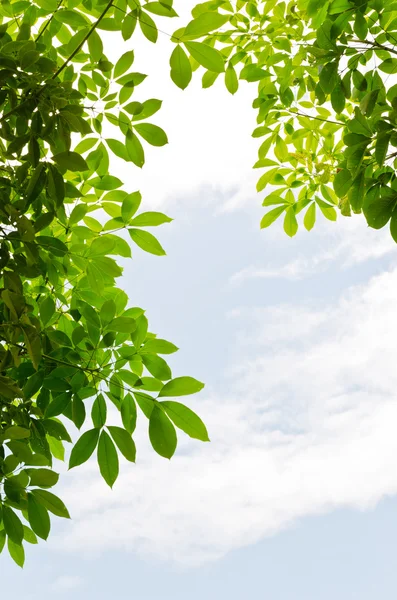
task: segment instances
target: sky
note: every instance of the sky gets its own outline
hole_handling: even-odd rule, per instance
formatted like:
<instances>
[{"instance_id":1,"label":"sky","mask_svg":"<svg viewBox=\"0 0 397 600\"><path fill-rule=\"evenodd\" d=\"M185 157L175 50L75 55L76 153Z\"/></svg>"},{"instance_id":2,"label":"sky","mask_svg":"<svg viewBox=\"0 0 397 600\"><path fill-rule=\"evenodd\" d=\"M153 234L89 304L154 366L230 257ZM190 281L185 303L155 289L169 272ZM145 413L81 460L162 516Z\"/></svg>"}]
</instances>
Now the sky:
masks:
<instances>
[{"instance_id":1,"label":"sky","mask_svg":"<svg viewBox=\"0 0 397 600\"><path fill-rule=\"evenodd\" d=\"M137 249L125 267L122 283L133 305L145 308L153 331L181 348L170 360L174 375L193 375L207 384L203 391L185 402L206 421L212 443L203 444L180 434L176 456L169 462L154 454L148 442L146 417L139 418L136 439L138 450L137 465L123 462L119 479L111 491L100 478L95 460L63 476L57 492L67 503L73 520L55 521L49 541L28 549L25 569L21 571L3 554L0 558L2 593L18 600L109 598L149 600L216 599L320 600L391 599L396 597L397 477L395 473L397 405L395 398L397 372L395 368L397 271L395 246L386 230L371 231L360 216L331 223L321 218L311 233L300 230L293 240L286 237L279 223L260 231L261 195L254 192L257 173L252 170L258 144L250 136L256 116L250 105L256 90L248 85L232 98L221 84L202 91L198 79L183 93L169 82L167 62L172 46L164 35L157 47L141 40L135 68L151 74L136 93L136 99L164 98L163 110L152 120L166 129L171 143L165 148L149 150L143 171L116 162L113 169L129 190L142 189L145 208L163 210L175 220L155 231L167 252L167 257L153 257ZM177 28L165 21L164 31Z\"/></svg>"}]
</instances>

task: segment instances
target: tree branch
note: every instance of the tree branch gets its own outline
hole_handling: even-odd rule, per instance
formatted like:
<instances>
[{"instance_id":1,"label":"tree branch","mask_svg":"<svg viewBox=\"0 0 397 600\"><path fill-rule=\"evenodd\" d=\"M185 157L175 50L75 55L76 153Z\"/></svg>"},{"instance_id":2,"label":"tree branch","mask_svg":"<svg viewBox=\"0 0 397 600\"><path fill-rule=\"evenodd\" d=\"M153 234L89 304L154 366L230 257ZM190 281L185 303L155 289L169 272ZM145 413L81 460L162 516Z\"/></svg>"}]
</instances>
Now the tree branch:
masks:
<instances>
[{"instance_id":1,"label":"tree branch","mask_svg":"<svg viewBox=\"0 0 397 600\"><path fill-rule=\"evenodd\" d=\"M97 20L92 26L86 35L81 42L77 47L58 70L54 74L51 79L55 79L65 69L69 63L74 57L81 49L84 44L88 39L93 32L98 26L103 18L113 5L114 0L110 0L110 1L100 15Z\"/></svg>"}]
</instances>

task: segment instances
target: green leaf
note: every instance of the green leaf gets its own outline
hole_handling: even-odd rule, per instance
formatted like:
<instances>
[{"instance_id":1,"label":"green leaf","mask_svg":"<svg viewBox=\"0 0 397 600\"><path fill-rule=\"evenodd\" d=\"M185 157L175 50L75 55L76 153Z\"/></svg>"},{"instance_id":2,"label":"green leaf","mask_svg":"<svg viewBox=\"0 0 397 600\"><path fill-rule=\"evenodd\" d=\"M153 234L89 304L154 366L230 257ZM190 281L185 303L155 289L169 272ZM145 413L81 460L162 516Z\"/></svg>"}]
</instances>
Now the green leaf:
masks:
<instances>
[{"instance_id":1,"label":"green leaf","mask_svg":"<svg viewBox=\"0 0 397 600\"><path fill-rule=\"evenodd\" d=\"M35 534L39 537L45 540L47 539L49 534L51 525L50 520L47 509L42 505L32 493L28 493L28 516L30 525Z\"/></svg>"},{"instance_id":2,"label":"green leaf","mask_svg":"<svg viewBox=\"0 0 397 600\"><path fill-rule=\"evenodd\" d=\"M4 439L17 440L18 440L31 437L30 436L30 430L23 427L17 426L9 426L4 432Z\"/></svg>"},{"instance_id":3,"label":"green leaf","mask_svg":"<svg viewBox=\"0 0 397 600\"><path fill-rule=\"evenodd\" d=\"M239 84L237 75L235 70L233 66L229 63L228 67L226 68L225 75L225 83L226 87L229 92L229 93L234 94L238 91Z\"/></svg>"},{"instance_id":4,"label":"green leaf","mask_svg":"<svg viewBox=\"0 0 397 600\"><path fill-rule=\"evenodd\" d=\"M290 206L286 211L286 212L284 220L284 230L286 234L290 237L292 237L296 234L298 229L298 225L295 213L294 207Z\"/></svg>"},{"instance_id":5,"label":"green leaf","mask_svg":"<svg viewBox=\"0 0 397 600\"><path fill-rule=\"evenodd\" d=\"M149 372L155 377L161 381L163 381L171 379L172 375L170 368L164 359L154 354L142 354L141 358L143 363Z\"/></svg>"},{"instance_id":6,"label":"green leaf","mask_svg":"<svg viewBox=\"0 0 397 600\"><path fill-rule=\"evenodd\" d=\"M38 503L45 507L48 511L52 512L56 516L64 518L70 518L69 512L63 502L55 495L47 490L36 489L31 492L38 502Z\"/></svg>"},{"instance_id":7,"label":"green leaf","mask_svg":"<svg viewBox=\"0 0 397 600\"><path fill-rule=\"evenodd\" d=\"M98 428L94 428L82 434L82 435L76 443L71 453L69 465L69 469L70 469L84 463L90 458L94 451L98 443L99 436L100 432Z\"/></svg>"},{"instance_id":8,"label":"green leaf","mask_svg":"<svg viewBox=\"0 0 397 600\"><path fill-rule=\"evenodd\" d=\"M120 409L121 411L122 422L126 431L131 434L133 433L136 427L137 413L136 405L134 400L131 394L127 394L122 401Z\"/></svg>"},{"instance_id":9,"label":"green leaf","mask_svg":"<svg viewBox=\"0 0 397 600\"><path fill-rule=\"evenodd\" d=\"M109 138L108 139L107 137L106 142L113 153L118 157L128 162L130 159L126 148L124 144L118 140Z\"/></svg>"},{"instance_id":10,"label":"green leaf","mask_svg":"<svg viewBox=\"0 0 397 600\"><path fill-rule=\"evenodd\" d=\"M368 27L366 19L360 11L357 11L354 26L354 31L357 37L361 40L366 40L366 39L368 32Z\"/></svg>"},{"instance_id":11,"label":"green leaf","mask_svg":"<svg viewBox=\"0 0 397 600\"><path fill-rule=\"evenodd\" d=\"M85 17L79 12L72 10L62 9L54 12L54 18L61 23L67 24L77 28L87 26L89 23Z\"/></svg>"},{"instance_id":12,"label":"green leaf","mask_svg":"<svg viewBox=\"0 0 397 600\"><path fill-rule=\"evenodd\" d=\"M124 74L130 68L134 61L134 51L128 51L121 56L117 62L114 68L113 76L115 79Z\"/></svg>"},{"instance_id":13,"label":"green leaf","mask_svg":"<svg viewBox=\"0 0 397 600\"><path fill-rule=\"evenodd\" d=\"M101 38L97 32L97 31L93 30L88 38L88 47L90 55L93 61L98 62L101 58L103 54L103 46Z\"/></svg>"},{"instance_id":14,"label":"green leaf","mask_svg":"<svg viewBox=\"0 0 397 600\"><path fill-rule=\"evenodd\" d=\"M159 394L160 397L172 397L183 396L192 394L200 392L204 388L204 384L193 378L184 376L176 378L170 381L164 385Z\"/></svg>"},{"instance_id":15,"label":"green leaf","mask_svg":"<svg viewBox=\"0 0 397 600\"><path fill-rule=\"evenodd\" d=\"M135 29L137 22L137 16L135 11L132 11L126 15L123 21L121 29L122 36L125 41L131 38L132 35Z\"/></svg>"},{"instance_id":16,"label":"green leaf","mask_svg":"<svg viewBox=\"0 0 397 600\"><path fill-rule=\"evenodd\" d=\"M202 66L211 71L219 73L224 72L225 68L224 59L222 54L214 48L212 48L206 44L198 42L185 42L184 45L194 59Z\"/></svg>"},{"instance_id":17,"label":"green leaf","mask_svg":"<svg viewBox=\"0 0 397 600\"><path fill-rule=\"evenodd\" d=\"M192 410L180 403L173 401L162 401L161 405L169 417L177 427L183 431L192 438L204 441L209 441L207 429L202 421Z\"/></svg>"},{"instance_id":18,"label":"green leaf","mask_svg":"<svg viewBox=\"0 0 397 600\"><path fill-rule=\"evenodd\" d=\"M336 175L333 182L334 190L337 196L341 198L345 196L349 190L353 182L353 179L350 172L345 169L341 169Z\"/></svg>"},{"instance_id":19,"label":"green leaf","mask_svg":"<svg viewBox=\"0 0 397 600\"><path fill-rule=\"evenodd\" d=\"M222 15L216 12L206 12L189 22L184 31L182 38L182 40L199 38L219 28L229 21L230 17L229 15Z\"/></svg>"},{"instance_id":20,"label":"green leaf","mask_svg":"<svg viewBox=\"0 0 397 600\"><path fill-rule=\"evenodd\" d=\"M174 344L165 340L161 339L153 338L149 338L145 343L141 351L141 352L145 352L159 354L170 354L176 352L178 349Z\"/></svg>"},{"instance_id":21,"label":"green leaf","mask_svg":"<svg viewBox=\"0 0 397 600\"><path fill-rule=\"evenodd\" d=\"M25 525L23 525L24 535L24 540L29 543L35 545L38 543L37 537L31 529Z\"/></svg>"},{"instance_id":22,"label":"green leaf","mask_svg":"<svg viewBox=\"0 0 397 600\"><path fill-rule=\"evenodd\" d=\"M21 569L24 565L25 559L25 553L22 544L18 544L14 542L10 537L7 543L8 550L10 555L13 560Z\"/></svg>"},{"instance_id":23,"label":"green leaf","mask_svg":"<svg viewBox=\"0 0 397 600\"><path fill-rule=\"evenodd\" d=\"M126 317L120 316L122 317L117 317L110 322L107 326L107 331L113 331L123 333L132 333L136 328L136 320L130 317Z\"/></svg>"},{"instance_id":24,"label":"green leaf","mask_svg":"<svg viewBox=\"0 0 397 600\"><path fill-rule=\"evenodd\" d=\"M126 147L128 156L131 161L137 166L141 168L145 161L144 151L141 143L138 137L130 129L126 135Z\"/></svg>"},{"instance_id":25,"label":"green leaf","mask_svg":"<svg viewBox=\"0 0 397 600\"><path fill-rule=\"evenodd\" d=\"M106 431L102 430L99 440L97 455L98 463L101 475L108 485L112 488L118 476L119 470L119 463L116 449L112 440Z\"/></svg>"},{"instance_id":26,"label":"green leaf","mask_svg":"<svg viewBox=\"0 0 397 600\"><path fill-rule=\"evenodd\" d=\"M380 197L363 210L369 226L375 229L380 229L386 225L390 219L397 203L397 194L386 188L388 192L387 196Z\"/></svg>"},{"instance_id":27,"label":"green leaf","mask_svg":"<svg viewBox=\"0 0 397 600\"><path fill-rule=\"evenodd\" d=\"M260 226L261 228L265 228L269 226L286 210L286 206L284 205L273 209L264 215L261 221Z\"/></svg>"},{"instance_id":28,"label":"green leaf","mask_svg":"<svg viewBox=\"0 0 397 600\"><path fill-rule=\"evenodd\" d=\"M177 443L177 438L175 429L169 418L167 416L161 409L156 406L154 406L150 416L149 425L149 436L153 449L162 457L170 459L173 455L176 449Z\"/></svg>"},{"instance_id":29,"label":"green leaf","mask_svg":"<svg viewBox=\"0 0 397 600\"><path fill-rule=\"evenodd\" d=\"M50 296L48 296L41 302L40 307L40 317L42 322L44 326L48 323L55 312L56 307L55 304L54 299Z\"/></svg>"},{"instance_id":30,"label":"green leaf","mask_svg":"<svg viewBox=\"0 0 397 600\"><path fill-rule=\"evenodd\" d=\"M382 62L378 67L382 72L389 74L395 74L397 71L397 59L393 58L388 58Z\"/></svg>"},{"instance_id":31,"label":"green leaf","mask_svg":"<svg viewBox=\"0 0 397 600\"><path fill-rule=\"evenodd\" d=\"M322 200L320 198L316 197L316 202L325 218L332 221L336 221L337 218L337 214L335 208Z\"/></svg>"},{"instance_id":32,"label":"green leaf","mask_svg":"<svg viewBox=\"0 0 397 600\"><path fill-rule=\"evenodd\" d=\"M43 189L45 185L46 181L46 173L45 168L43 163L40 163L35 169L32 176L26 189L26 202L28 206L37 198Z\"/></svg>"},{"instance_id":33,"label":"green leaf","mask_svg":"<svg viewBox=\"0 0 397 600\"><path fill-rule=\"evenodd\" d=\"M64 393L59 395L55 398L53 400L48 406L45 411L45 418L52 418L64 413L68 407L70 403L72 398L70 393Z\"/></svg>"},{"instance_id":34,"label":"green leaf","mask_svg":"<svg viewBox=\"0 0 397 600\"><path fill-rule=\"evenodd\" d=\"M171 6L169 2L149 2L144 5L145 9L154 14L167 17L171 17L178 16L174 9Z\"/></svg>"},{"instance_id":35,"label":"green leaf","mask_svg":"<svg viewBox=\"0 0 397 600\"><path fill-rule=\"evenodd\" d=\"M128 223L133 215L137 212L141 203L142 197L139 191L128 195L123 201L121 209L121 215L124 222Z\"/></svg>"},{"instance_id":36,"label":"green leaf","mask_svg":"<svg viewBox=\"0 0 397 600\"><path fill-rule=\"evenodd\" d=\"M389 145L391 136L391 132L382 133L378 134L375 147L375 157L377 162L379 166L383 165L386 158Z\"/></svg>"},{"instance_id":37,"label":"green leaf","mask_svg":"<svg viewBox=\"0 0 397 600\"><path fill-rule=\"evenodd\" d=\"M172 222L173 219L160 212L147 212L139 214L128 223L136 227L141 227L158 226L163 224Z\"/></svg>"},{"instance_id":38,"label":"green leaf","mask_svg":"<svg viewBox=\"0 0 397 600\"><path fill-rule=\"evenodd\" d=\"M342 113L345 107L345 94L344 94L342 86L339 84L337 84L331 93L331 103L333 108L336 113Z\"/></svg>"},{"instance_id":39,"label":"green leaf","mask_svg":"<svg viewBox=\"0 0 397 600\"><path fill-rule=\"evenodd\" d=\"M151 17L145 12L141 11L139 21L140 27L143 34L148 40L154 43L157 41L158 36L158 32L157 27L155 23Z\"/></svg>"},{"instance_id":40,"label":"green leaf","mask_svg":"<svg viewBox=\"0 0 397 600\"><path fill-rule=\"evenodd\" d=\"M3 505L3 523L5 531L8 537L16 544L21 545L24 535L22 522L16 514L9 506Z\"/></svg>"},{"instance_id":41,"label":"green leaf","mask_svg":"<svg viewBox=\"0 0 397 600\"><path fill-rule=\"evenodd\" d=\"M314 226L316 218L316 206L315 202L312 202L306 212L304 219L304 225L307 230L310 231Z\"/></svg>"},{"instance_id":42,"label":"green leaf","mask_svg":"<svg viewBox=\"0 0 397 600\"><path fill-rule=\"evenodd\" d=\"M115 315L117 311L117 308L115 303L114 300L110 299L110 300L105 301L102 306L100 312L100 319L103 326L105 326L114 319Z\"/></svg>"},{"instance_id":43,"label":"green leaf","mask_svg":"<svg viewBox=\"0 0 397 600\"><path fill-rule=\"evenodd\" d=\"M338 62L331 62L323 66L320 72L319 79L321 87L326 94L331 93L335 87L338 80Z\"/></svg>"},{"instance_id":44,"label":"green leaf","mask_svg":"<svg viewBox=\"0 0 397 600\"><path fill-rule=\"evenodd\" d=\"M76 152L66 151L67 152L62 152L55 155L51 158L63 169L68 170L73 172L80 171L85 171L89 169L89 168L85 160Z\"/></svg>"},{"instance_id":45,"label":"green leaf","mask_svg":"<svg viewBox=\"0 0 397 600\"><path fill-rule=\"evenodd\" d=\"M191 80L192 76L192 70L190 62L186 54L181 46L177 45L173 51L170 58L171 74L171 79L179 88L184 89L187 87Z\"/></svg>"},{"instance_id":46,"label":"green leaf","mask_svg":"<svg viewBox=\"0 0 397 600\"><path fill-rule=\"evenodd\" d=\"M105 425L107 416L107 407L106 402L102 394L98 394L93 404L91 414L92 420L95 428L101 428Z\"/></svg>"},{"instance_id":47,"label":"green leaf","mask_svg":"<svg viewBox=\"0 0 397 600\"><path fill-rule=\"evenodd\" d=\"M135 462L136 456L136 449L135 444L131 436L128 431L119 427L113 426L108 426L107 428L116 445L122 454L127 460L131 462Z\"/></svg>"},{"instance_id":48,"label":"green leaf","mask_svg":"<svg viewBox=\"0 0 397 600\"><path fill-rule=\"evenodd\" d=\"M393 211L390 222L390 230L392 237L397 244L397 212L395 211Z\"/></svg>"},{"instance_id":49,"label":"green leaf","mask_svg":"<svg viewBox=\"0 0 397 600\"><path fill-rule=\"evenodd\" d=\"M134 126L134 128L140 136L147 141L151 145L159 147L163 146L168 143L168 139L166 133L159 127L155 125L147 123L142 123Z\"/></svg>"},{"instance_id":50,"label":"green leaf","mask_svg":"<svg viewBox=\"0 0 397 600\"><path fill-rule=\"evenodd\" d=\"M25 469L30 478L30 486L48 487L52 487L57 483L59 478L59 474L49 469L37 468L39 469Z\"/></svg>"},{"instance_id":51,"label":"green leaf","mask_svg":"<svg viewBox=\"0 0 397 600\"><path fill-rule=\"evenodd\" d=\"M137 229L130 228L128 231L131 238L141 249L145 251L155 255L162 256L166 254L160 243L158 241L151 233Z\"/></svg>"}]
</instances>

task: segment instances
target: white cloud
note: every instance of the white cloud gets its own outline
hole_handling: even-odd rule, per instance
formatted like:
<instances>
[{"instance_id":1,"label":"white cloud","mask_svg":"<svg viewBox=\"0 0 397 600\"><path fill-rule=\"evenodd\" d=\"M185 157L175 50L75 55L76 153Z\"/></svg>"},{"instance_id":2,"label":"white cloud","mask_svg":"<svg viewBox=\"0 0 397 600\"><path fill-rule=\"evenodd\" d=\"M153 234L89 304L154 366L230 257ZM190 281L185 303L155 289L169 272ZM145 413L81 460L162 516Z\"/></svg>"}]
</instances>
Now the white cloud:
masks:
<instances>
[{"instance_id":1,"label":"white cloud","mask_svg":"<svg viewBox=\"0 0 397 600\"><path fill-rule=\"evenodd\" d=\"M190 443L183 437L181 449L170 463L150 453L146 437L139 440L140 460L136 467L123 466L122 475L112 492L98 478L95 463L86 467L82 486L82 473L68 475L70 481L63 494L74 516L74 521L68 525L58 543L63 550L89 554L119 548L186 564L197 564L220 557L229 551L255 542L286 527L297 518L346 506L363 509L376 503L383 495L397 493L397 478L395 473L397 406L395 396L397 373L395 367L397 270L372 279L367 285L352 289L335 305L314 309L307 306L290 306L259 309L250 314L252 334L247 335L247 312L241 311L241 332L236 338L235 362L230 370L225 389L220 393L211 390L203 401L198 400L192 405L205 419L210 430L211 444Z\"/></svg>"},{"instance_id":2,"label":"white cloud","mask_svg":"<svg viewBox=\"0 0 397 600\"><path fill-rule=\"evenodd\" d=\"M76 589L82 585L84 581L81 577L73 575L63 575L58 577L57 577L51 586L51 590L58 592L65 592Z\"/></svg>"},{"instance_id":3,"label":"white cloud","mask_svg":"<svg viewBox=\"0 0 397 600\"><path fill-rule=\"evenodd\" d=\"M371 260L383 257L396 249L396 245L389 232L387 227L380 231L369 228L366 223L363 215L355 215L350 218L340 218L338 224L331 224L323 222L316 224L317 229L307 235L312 236L315 244L310 256L305 247L305 253L282 265L275 265L273 258L270 265L250 265L233 274L230 278L230 283L237 285L249 279L277 279L300 280L325 271L335 263L343 269ZM287 244L288 240L282 231L276 229L269 234L277 242ZM297 235L306 235L301 230ZM261 235L269 235L267 230Z\"/></svg>"}]
</instances>

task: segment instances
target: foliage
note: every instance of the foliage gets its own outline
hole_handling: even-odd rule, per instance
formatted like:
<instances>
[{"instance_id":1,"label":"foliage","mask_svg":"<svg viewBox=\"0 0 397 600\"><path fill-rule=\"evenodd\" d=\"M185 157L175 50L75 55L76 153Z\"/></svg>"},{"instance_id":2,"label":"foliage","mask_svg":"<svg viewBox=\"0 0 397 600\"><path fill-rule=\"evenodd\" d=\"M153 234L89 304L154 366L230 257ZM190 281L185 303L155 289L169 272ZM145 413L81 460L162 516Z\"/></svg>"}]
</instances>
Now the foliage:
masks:
<instances>
[{"instance_id":1,"label":"foliage","mask_svg":"<svg viewBox=\"0 0 397 600\"><path fill-rule=\"evenodd\" d=\"M267 227L279 218L284 217L284 229L290 237L298 231L297 214L305 210L303 222L307 230L313 229L318 212L331 221L337 220L337 211L346 216L363 212L369 226L380 229L390 222L391 235L397 242L397 182L395 171L397 164L397 84L393 75L397 73L397 2L390 0L295 0L288 2L273 0L238 0L234 2L214 0L197 5L192 12L193 18L186 27L175 32L172 40L178 44L171 55L171 78L181 89L187 86L194 70L201 66L206 69L202 79L203 87L210 87L221 75L229 93L236 94L240 81L257 82L258 96L254 102L258 115L253 137L261 140L255 167L263 171L256 186L259 192L266 190L263 206L270 208L261 221L261 227Z\"/></svg>"},{"instance_id":2,"label":"foliage","mask_svg":"<svg viewBox=\"0 0 397 600\"><path fill-rule=\"evenodd\" d=\"M119 473L119 454L134 463L136 452L133 440L138 410L149 420L149 438L156 453L170 459L177 445L175 426L196 440L209 440L205 425L189 408L171 398L199 392L203 385L191 377L174 377L164 357L178 350L173 344L150 333L143 308L129 307L127 295L115 285L123 271L116 260L132 256L129 242L158 257L166 253L149 229L172 220L160 212L140 212L141 193L123 189L123 182L110 173L110 155L140 168L144 165L147 146L161 147L167 143L166 133L151 120L161 107L160 99L135 100L134 92L147 75L134 71L134 50L125 48L114 65L106 58L102 32L128 42L137 30L152 44L165 31L157 29L156 19L176 17L172 0L2 0L0 7L0 278L0 552L6 545L16 564L24 565L24 542L37 543L37 536L46 540L50 530L50 515L70 517L62 501L49 490L59 481L51 463L64 459L64 442L72 443L66 423L83 430L70 452L69 468L83 464L96 452L102 478L112 487ZM391 235L397 241L396 117L397 87L392 76L397 72L397 2L382 0L232 0L210 0L194 7L191 21L168 37L174 45L170 58L170 77L177 86L185 90L197 69L203 68L202 84L206 89L221 78L230 94L236 94L242 81L257 84L257 126L252 135L261 141L255 168L262 170L256 189L267 192L262 205L269 207L260 224L265 228L283 216L285 232L291 237L298 231L298 214L304 210L303 226L311 230L319 213L333 222L338 214L364 213L370 227L381 228L390 222Z\"/></svg>"},{"instance_id":3,"label":"foliage","mask_svg":"<svg viewBox=\"0 0 397 600\"><path fill-rule=\"evenodd\" d=\"M116 259L131 257L131 248L124 235L142 250L160 256L165 254L161 244L147 229L172 220L160 212L140 212L141 196L138 191L124 191L122 182L109 172L109 151L117 157L140 168L145 162L145 145L162 146L168 142L165 132L150 120L161 107L161 100L131 101L131 96L147 75L133 71L134 51L125 51L114 65L106 57L100 31L110 31L129 40L137 24L147 39L154 42L158 32L151 15L173 16L172 0L148 3L142 8L136 0L5 0L0 3L0 279L0 553L5 546L20 567L24 562L24 542L37 543L37 537L47 540L50 530L50 514L68 519L69 513L62 501L50 491L60 476L52 468L54 460L64 461L64 442L72 443L68 425L84 430L71 450L69 468L83 464L96 451L100 473L111 487L119 473L119 454L134 463L136 451L132 436L136 426L138 408L149 421L149 437L155 452L170 459L177 445L176 427L196 439L208 441L207 431L199 417L181 403L168 399L198 392L204 385L191 377L174 377L164 357L177 351L177 347L150 332L143 308L129 307L126 293L115 286L123 271ZM115 133L108 137L111 126Z\"/></svg>"}]
</instances>

